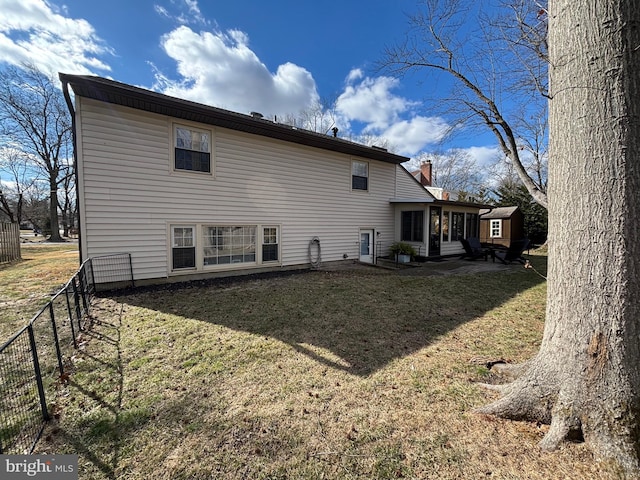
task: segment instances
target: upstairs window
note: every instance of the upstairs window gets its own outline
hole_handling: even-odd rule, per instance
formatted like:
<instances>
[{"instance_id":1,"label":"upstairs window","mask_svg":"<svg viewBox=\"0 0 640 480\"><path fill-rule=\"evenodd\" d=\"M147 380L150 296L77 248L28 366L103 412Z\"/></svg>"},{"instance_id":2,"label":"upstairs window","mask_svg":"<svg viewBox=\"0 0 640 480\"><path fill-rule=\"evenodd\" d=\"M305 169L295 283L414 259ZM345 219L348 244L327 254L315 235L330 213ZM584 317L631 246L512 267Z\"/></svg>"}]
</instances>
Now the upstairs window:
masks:
<instances>
[{"instance_id":1,"label":"upstairs window","mask_svg":"<svg viewBox=\"0 0 640 480\"><path fill-rule=\"evenodd\" d=\"M368 191L368 163L359 161L352 161L352 190L361 190Z\"/></svg>"},{"instance_id":2,"label":"upstairs window","mask_svg":"<svg viewBox=\"0 0 640 480\"><path fill-rule=\"evenodd\" d=\"M211 132L206 130L200 130L180 125L176 125L174 134L175 140L175 146L174 165L176 170L181 170L211 173Z\"/></svg>"}]
</instances>

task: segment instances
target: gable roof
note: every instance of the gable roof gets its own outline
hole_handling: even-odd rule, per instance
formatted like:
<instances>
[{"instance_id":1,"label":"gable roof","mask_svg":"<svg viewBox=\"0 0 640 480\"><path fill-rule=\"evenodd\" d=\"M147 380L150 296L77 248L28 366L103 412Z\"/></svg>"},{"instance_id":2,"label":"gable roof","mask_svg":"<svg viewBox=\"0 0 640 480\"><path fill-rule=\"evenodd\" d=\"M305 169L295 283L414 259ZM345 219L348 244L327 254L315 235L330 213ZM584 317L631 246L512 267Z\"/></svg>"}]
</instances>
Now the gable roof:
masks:
<instances>
[{"instance_id":1,"label":"gable roof","mask_svg":"<svg viewBox=\"0 0 640 480\"><path fill-rule=\"evenodd\" d=\"M427 203L431 203L435 201L435 197L427 190L423 186L403 165L399 165L399 170L404 172L410 178L412 182L415 182L420 189L424 196L414 197L397 197L390 199L390 203L415 203L420 204Z\"/></svg>"},{"instance_id":2,"label":"gable roof","mask_svg":"<svg viewBox=\"0 0 640 480\"><path fill-rule=\"evenodd\" d=\"M482 210L480 213L480 217L483 219L504 219L509 218L520 208L516 206L511 206L509 207L498 207L491 209L493 210L483 212Z\"/></svg>"},{"instance_id":3,"label":"gable roof","mask_svg":"<svg viewBox=\"0 0 640 480\"><path fill-rule=\"evenodd\" d=\"M385 149L377 147L370 147L335 137L305 130L248 115L238 113L170 96L96 76L74 75L58 73L65 91L70 85L76 95L96 100L190 121L221 127L308 146L395 164L406 162L409 158L391 153Z\"/></svg>"}]
</instances>

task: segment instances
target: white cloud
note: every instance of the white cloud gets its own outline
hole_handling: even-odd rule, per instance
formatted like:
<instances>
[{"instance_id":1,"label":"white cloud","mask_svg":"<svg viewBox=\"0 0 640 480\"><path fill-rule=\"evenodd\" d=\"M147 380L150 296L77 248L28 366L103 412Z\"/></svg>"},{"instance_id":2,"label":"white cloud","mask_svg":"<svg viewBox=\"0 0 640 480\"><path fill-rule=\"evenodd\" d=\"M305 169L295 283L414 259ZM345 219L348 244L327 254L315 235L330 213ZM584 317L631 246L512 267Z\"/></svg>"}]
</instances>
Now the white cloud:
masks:
<instances>
[{"instance_id":1,"label":"white cloud","mask_svg":"<svg viewBox=\"0 0 640 480\"><path fill-rule=\"evenodd\" d=\"M412 156L421 151L426 145L439 142L446 134L450 128L444 119L437 117L430 117L416 116L408 120L402 120L396 122L380 133L380 136L388 140L391 144L395 146L397 153L405 155Z\"/></svg>"},{"instance_id":2,"label":"white cloud","mask_svg":"<svg viewBox=\"0 0 640 480\"><path fill-rule=\"evenodd\" d=\"M336 105L343 123L350 126L355 120L364 124L363 132L368 135L376 136L390 144L395 152L406 155L414 155L423 149L426 145L440 141L451 127L441 117L429 117L416 115L414 110L420 103L397 95L392 91L400 87L400 81L394 78L385 76L375 77L366 77L360 69L354 69L347 75L345 90L339 97Z\"/></svg>"},{"instance_id":3,"label":"white cloud","mask_svg":"<svg viewBox=\"0 0 640 480\"><path fill-rule=\"evenodd\" d=\"M286 63L278 67L275 73L270 72L250 48L248 36L243 32L232 30L225 33L203 32L197 33L186 26L181 26L162 37L161 44L168 56L176 61L180 80L171 80L166 75L156 74L157 83L155 87L167 94L244 113L257 111L267 116L295 113L307 108L318 99L315 81L312 76L306 69L291 63Z\"/></svg>"},{"instance_id":4,"label":"white cloud","mask_svg":"<svg viewBox=\"0 0 640 480\"><path fill-rule=\"evenodd\" d=\"M59 71L78 74L92 74L95 70L110 71L110 66L98 57L113 53L96 34L94 29L86 20L68 18L53 11L50 5L42 0L0 0L0 59L10 64L19 65L26 63L34 65L44 72L53 74Z\"/></svg>"},{"instance_id":5,"label":"white cloud","mask_svg":"<svg viewBox=\"0 0 640 480\"><path fill-rule=\"evenodd\" d=\"M399 118L399 114L405 111L414 104L406 99L393 94L391 90L399 86L399 80L384 76L372 78L364 77L360 69L351 70L347 78L347 84L344 91L338 98L336 104L337 110L348 119L362 122L368 124L368 130L377 130L386 128Z\"/></svg>"},{"instance_id":6,"label":"white cloud","mask_svg":"<svg viewBox=\"0 0 640 480\"><path fill-rule=\"evenodd\" d=\"M504 157L502 152L498 146L474 146L461 149L459 149L464 151L475 160L476 164L480 167L487 167L493 165L500 159Z\"/></svg>"},{"instance_id":7,"label":"white cloud","mask_svg":"<svg viewBox=\"0 0 640 480\"><path fill-rule=\"evenodd\" d=\"M160 16L164 17L183 25L209 25L210 23L202 14L198 4L197 0L171 0L171 10L176 13L170 13L169 8L158 4L154 4L153 8Z\"/></svg>"}]
</instances>

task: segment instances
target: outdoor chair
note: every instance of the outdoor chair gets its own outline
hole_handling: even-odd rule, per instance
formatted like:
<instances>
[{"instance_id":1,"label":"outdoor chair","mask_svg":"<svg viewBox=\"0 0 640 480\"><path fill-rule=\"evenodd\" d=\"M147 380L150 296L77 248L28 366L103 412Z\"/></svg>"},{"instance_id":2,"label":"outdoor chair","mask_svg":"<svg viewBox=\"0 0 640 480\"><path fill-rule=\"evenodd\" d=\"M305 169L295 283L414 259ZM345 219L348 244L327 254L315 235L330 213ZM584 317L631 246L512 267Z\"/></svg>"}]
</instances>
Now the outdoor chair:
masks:
<instances>
[{"instance_id":1,"label":"outdoor chair","mask_svg":"<svg viewBox=\"0 0 640 480\"><path fill-rule=\"evenodd\" d=\"M476 237L468 237L470 238L460 240L465 251L461 258L467 258L474 260L478 258L483 257L486 262L487 258L487 250L482 247L478 238Z\"/></svg>"},{"instance_id":2,"label":"outdoor chair","mask_svg":"<svg viewBox=\"0 0 640 480\"><path fill-rule=\"evenodd\" d=\"M494 263L496 258L505 264L509 264L515 261L525 264L526 261L522 255L524 251L528 249L530 243L529 239L521 239L512 241L508 249L504 251L493 251L492 256Z\"/></svg>"}]
</instances>

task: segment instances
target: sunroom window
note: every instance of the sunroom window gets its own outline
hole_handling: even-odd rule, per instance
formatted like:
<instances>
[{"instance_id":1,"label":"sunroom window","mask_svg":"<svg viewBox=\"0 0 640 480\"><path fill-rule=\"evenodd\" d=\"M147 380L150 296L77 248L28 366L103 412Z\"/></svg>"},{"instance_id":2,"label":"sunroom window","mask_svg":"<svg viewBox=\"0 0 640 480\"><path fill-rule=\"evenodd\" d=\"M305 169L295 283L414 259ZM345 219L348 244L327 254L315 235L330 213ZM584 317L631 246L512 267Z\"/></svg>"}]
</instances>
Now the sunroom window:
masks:
<instances>
[{"instance_id":1,"label":"sunroom window","mask_svg":"<svg viewBox=\"0 0 640 480\"><path fill-rule=\"evenodd\" d=\"M415 211L403 211L401 217L401 241L418 242L422 242L424 235L424 212L420 209Z\"/></svg>"}]
</instances>

